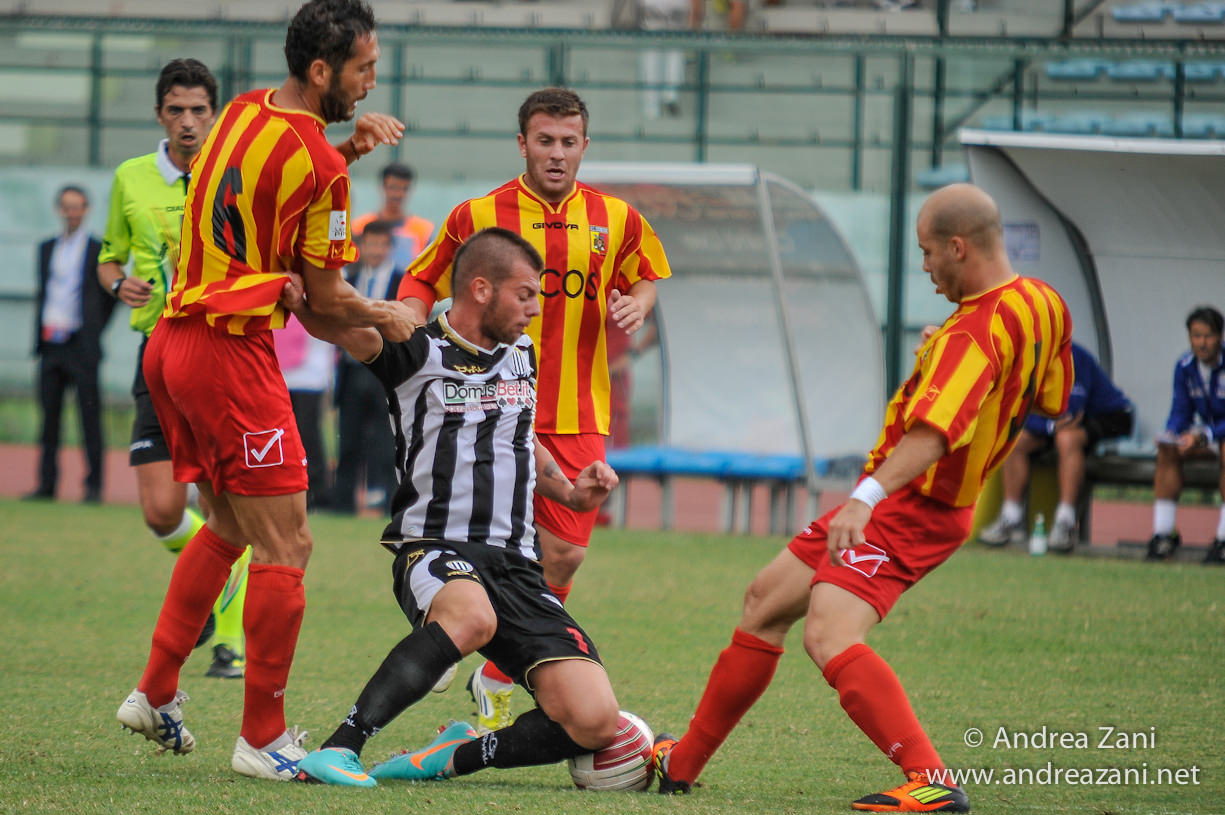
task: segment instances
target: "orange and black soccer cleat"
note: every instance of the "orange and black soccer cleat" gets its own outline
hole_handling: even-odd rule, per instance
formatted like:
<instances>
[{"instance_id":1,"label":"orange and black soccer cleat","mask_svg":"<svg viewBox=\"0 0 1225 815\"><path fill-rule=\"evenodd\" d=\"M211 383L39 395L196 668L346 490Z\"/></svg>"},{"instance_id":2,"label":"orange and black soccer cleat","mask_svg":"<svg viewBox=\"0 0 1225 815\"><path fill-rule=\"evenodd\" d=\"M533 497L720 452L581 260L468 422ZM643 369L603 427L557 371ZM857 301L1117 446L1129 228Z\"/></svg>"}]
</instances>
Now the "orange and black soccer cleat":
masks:
<instances>
[{"instance_id":1,"label":"orange and black soccer cleat","mask_svg":"<svg viewBox=\"0 0 1225 815\"><path fill-rule=\"evenodd\" d=\"M655 739L653 745L653 763L659 779L658 793L668 795L687 794L691 792L691 782L674 780L669 775L667 769L667 762L669 754L678 742L675 737L667 733L660 733Z\"/></svg>"},{"instance_id":2,"label":"orange and black soccer cleat","mask_svg":"<svg viewBox=\"0 0 1225 815\"><path fill-rule=\"evenodd\" d=\"M966 813L970 812L968 797L962 789L931 782L926 773L908 772L908 782L892 790L866 796L853 802L852 808L859 811L878 812L933 812Z\"/></svg>"}]
</instances>

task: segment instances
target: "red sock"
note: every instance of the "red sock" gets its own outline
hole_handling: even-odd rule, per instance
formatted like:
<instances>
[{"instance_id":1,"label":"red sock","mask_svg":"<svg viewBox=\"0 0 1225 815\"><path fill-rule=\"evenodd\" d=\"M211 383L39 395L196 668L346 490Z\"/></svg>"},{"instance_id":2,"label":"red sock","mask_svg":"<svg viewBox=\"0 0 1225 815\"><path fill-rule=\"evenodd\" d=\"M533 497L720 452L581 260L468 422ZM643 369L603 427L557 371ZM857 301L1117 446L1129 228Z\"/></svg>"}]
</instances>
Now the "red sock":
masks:
<instances>
[{"instance_id":1,"label":"red sock","mask_svg":"<svg viewBox=\"0 0 1225 815\"><path fill-rule=\"evenodd\" d=\"M712 670L705 690L685 735L673 749L668 760L668 773L672 780L694 782L708 761L743 716L767 688L775 672L783 650L736 628L730 644L720 655Z\"/></svg>"},{"instance_id":2,"label":"red sock","mask_svg":"<svg viewBox=\"0 0 1225 815\"><path fill-rule=\"evenodd\" d=\"M506 674L491 661L486 661L483 667L482 672L483 676L491 680L499 681L506 684L514 685L514 680Z\"/></svg>"},{"instance_id":3,"label":"red sock","mask_svg":"<svg viewBox=\"0 0 1225 815\"><path fill-rule=\"evenodd\" d=\"M548 587L564 605L573 587L573 581L563 586L557 586L547 582Z\"/></svg>"},{"instance_id":4,"label":"red sock","mask_svg":"<svg viewBox=\"0 0 1225 815\"><path fill-rule=\"evenodd\" d=\"M178 556L153 635L149 660L137 687L147 695L150 704L156 707L170 702L177 692L180 669L190 654L228 577L232 563L242 554L244 549L228 544L205 525L193 537Z\"/></svg>"},{"instance_id":5,"label":"red sock","mask_svg":"<svg viewBox=\"0 0 1225 815\"><path fill-rule=\"evenodd\" d=\"M830 660L823 672L826 681L838 691L841 705L854 722L886 756L906 772L927 772L945 769L943 764L930 740L917 720L902 685L889 665L868 646L861 643L850 647Z\"/></svg>"},{"instance_id":6,"label":"red sock","mask_svg":"<svg viewBox=\"0 0 1225 815\"><path fill-rule=\"evenodd\" d=\"M302 580L304 570L281 565L252 564L249 569L243 620L246 638L245 698L241 734L253 748L262 749L277 739L285 732L284 695L306 603Z\"/></svg>"}]
</instances>

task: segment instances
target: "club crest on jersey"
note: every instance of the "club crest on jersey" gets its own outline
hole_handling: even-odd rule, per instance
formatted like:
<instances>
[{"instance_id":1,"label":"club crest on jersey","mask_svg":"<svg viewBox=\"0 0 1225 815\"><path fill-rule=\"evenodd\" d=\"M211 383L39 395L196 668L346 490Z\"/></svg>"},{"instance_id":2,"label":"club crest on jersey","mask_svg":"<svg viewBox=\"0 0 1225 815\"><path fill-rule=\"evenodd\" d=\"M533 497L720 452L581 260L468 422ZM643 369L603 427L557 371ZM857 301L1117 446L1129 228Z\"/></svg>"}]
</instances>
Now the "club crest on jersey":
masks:
<instances>
[{"instance_id":1,"label":"club crest on jersey","mask_svg":"<svg viewBox=\"0 0 1225 815\"><path fill-rule=\"evenodd\" d=\"M511 349L509 358L507 362L510 372L512 375L521 379L530 379L532 373L531 366L526 352L521 349L516 347Z\"/></svg>"},{"instance_id":2,"label":"club crest on jersey","mask_svg":"<svg viewBox=\"0 0 1225 815\"><path fill-rule=\"evenodd\" d=\"M591 225L590 229L591 243L591 252L595 254L606 254L608 245L608 235L609 231L607 227Z\"/></svg>"},{"instance_id":3,"label":"club crest on jersey","mask_svg":"<svg viewBox=\"0 0 1225 815\"><path fill-rule=\"evenodd\" d=\"M882 564L890 561L889 557L881 547L865 542L851 549L843 551L841 555L843 562L846 566L859 572L870 578L876 574Z\"/></svg>"}]
</instances>

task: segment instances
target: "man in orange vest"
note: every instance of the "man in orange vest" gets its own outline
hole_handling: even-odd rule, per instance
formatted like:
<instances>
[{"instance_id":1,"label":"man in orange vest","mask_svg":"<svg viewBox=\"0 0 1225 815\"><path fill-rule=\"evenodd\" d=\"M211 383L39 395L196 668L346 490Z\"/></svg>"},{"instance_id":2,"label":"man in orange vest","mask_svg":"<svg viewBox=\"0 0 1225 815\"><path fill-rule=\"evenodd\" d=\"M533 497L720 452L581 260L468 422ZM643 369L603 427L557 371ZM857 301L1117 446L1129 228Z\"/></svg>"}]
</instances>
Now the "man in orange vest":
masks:
<instances>
[{"instance_id":1,"label":"man in orange vest","mask_svg":"<svg viewBox=\"0 0 1225 815\"><path fill-rule=\"evenodd\" d=\"M368 224L377 220L395 223L393 253L394 268L401 272L422 252L429 243L435 228L433 222L407 212L407 207L411 197L415 174L411 167L402 163L390 163L381 172L383 204L380 210L364 214L354 219L351 224L351 234L360 235Z\"/></svg>"}]
</instances>

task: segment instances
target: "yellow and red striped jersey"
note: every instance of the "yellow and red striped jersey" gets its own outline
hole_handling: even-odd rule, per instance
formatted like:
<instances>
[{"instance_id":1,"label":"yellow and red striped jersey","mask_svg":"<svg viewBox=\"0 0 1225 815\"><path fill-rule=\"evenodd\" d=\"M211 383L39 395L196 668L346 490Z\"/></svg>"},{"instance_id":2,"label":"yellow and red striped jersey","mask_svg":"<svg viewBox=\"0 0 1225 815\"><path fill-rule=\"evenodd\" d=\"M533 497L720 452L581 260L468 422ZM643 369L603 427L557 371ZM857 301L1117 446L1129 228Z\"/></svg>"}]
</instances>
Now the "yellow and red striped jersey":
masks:
<instances>
[{"instance_id":1,"label":"yellow and red striped jersey","mask_svg":"<svg viewBox=\"0 0 1225 815\"><path fill-rule=\"evenodd\" d=\"M246 334L284 326L285 312L277 303L288 271L300 271L303 260L317 267L338 269L358 257L349 234L349 179L345 160L324 138L325 121L305 111L283 109L271 104L272 89L251 91L234 99L223 111L192 165L177 273L162 316L169 318L201 314L214 326L233 334Z\"/></svg>"},{"instance_id":2,"label":"yellow and red striped jersey","mask_svg":"<svg viewBox=\"0 0 1225 815\"><path fill-rule=\"evenodd\" d=\"M541 315L532 322L527 332L537 347L539 361L536 426L539 432L560 434L597 433L607 435L609 427L609 381L605 326L608 296L614 288L624 293L638 280L659 280L671 274L661 242L647 221L624 201L579 183L565 200L554 206L536 197L520 176L483 197L461 203L450 214L432 244L411 265L400 286L398 298L417 297L432 305L436 297L450 297L450 272L454 254L463 241L481 229L498 226L520 234L538 250L546 264L541 276Z\"/></svg>"},{"instance_id":3,"label":"yellow and red striped jersey","mask_svg":"<svg viewBox=\"0 0 1225 815\"><path fill-rule=\"evenodd\" d=\"M965 300L921 348L914 371L887 406L884 427L865 469L874 473L907 431L919 420L943 433L948 443L948 452L910 485L920 493L956 507L973 506L986 480L1011 451L1030 409L1055 417L1065 411L1074 376L1071 355L1071 318L1065 303L1055 290L1040 280L1015 276L1011 281Z\"/></svg>"}]
</instances>

